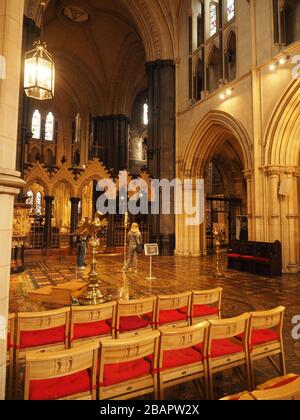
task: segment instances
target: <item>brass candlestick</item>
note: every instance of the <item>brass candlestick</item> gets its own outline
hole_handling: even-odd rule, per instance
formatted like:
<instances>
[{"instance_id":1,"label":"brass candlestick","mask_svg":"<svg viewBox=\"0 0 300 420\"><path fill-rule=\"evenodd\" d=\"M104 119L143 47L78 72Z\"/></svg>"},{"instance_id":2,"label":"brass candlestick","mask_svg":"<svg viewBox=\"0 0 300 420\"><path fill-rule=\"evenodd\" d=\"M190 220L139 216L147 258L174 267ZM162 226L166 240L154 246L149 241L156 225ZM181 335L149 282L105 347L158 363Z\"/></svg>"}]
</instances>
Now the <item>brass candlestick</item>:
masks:
<instances>
[{"instance_id":1,"label":"brass candlestick","mask_svg":"<svg viewBox=\"0 0 300 420\"><path fill-rule=\"evenodd\" d=\"M213 235L215 240L216 248L216 271L215 276L218 277L223 277L223 276L220 270L220 250L222 243L225 239L225 235L223 231L221 230L214 229Z\"/></svg>"},{"instance_id":2,"label":"brass candlestick","mask_svg":"<svg viewBox=\"0 0 300 420\"><path fill-rule=\"evenodd\" d=\"M92 305L97 305L108 301L101 292L100 287L98 280L97 265L97 261L96 257L100 246L100 241L97 236L102 230L106 229L108 223L106 219L101 214L97 212L93 221L86 219L85 223L79 228L75 234L80 235L87 236L91 236L88 242L88 246L92 251L92 257L91 268L89 274L89 284L87 290L80 296L79 300L80 304L85 306Z\"/></svg>"}]
</instances>

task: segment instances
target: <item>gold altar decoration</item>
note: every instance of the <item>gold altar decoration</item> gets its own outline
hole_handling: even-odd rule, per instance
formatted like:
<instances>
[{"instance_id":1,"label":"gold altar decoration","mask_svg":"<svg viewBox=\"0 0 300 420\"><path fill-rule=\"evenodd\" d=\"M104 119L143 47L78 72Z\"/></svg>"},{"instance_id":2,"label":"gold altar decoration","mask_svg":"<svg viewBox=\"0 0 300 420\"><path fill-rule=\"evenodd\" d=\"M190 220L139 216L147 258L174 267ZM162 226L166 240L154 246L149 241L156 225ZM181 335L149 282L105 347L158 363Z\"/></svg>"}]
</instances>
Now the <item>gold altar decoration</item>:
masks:
<instances>
[{"instance_id":1,"label":"gold altar decoration","mask_svg":"<svg viewBox=\"0 0 300 420\"><path fill-rule=\"evenodd\" d=\"M97 212L93 220L87 218L85 222L79 227L75 233L75 235L82 236L86 236L90 238L88 241L88 247L92 252L92 257L91 268L89 274L89 284L87 290L79 297L79 301L81 305L97 305L103 303L107 301L101 292L98 279L97 266L97 261L96 257L100 246L100 241L97 235L107 228L108 224L107 220L101 213Z\"/></svg>"},{"instance_id":2,"label":"gold altar decoration","mask_svg":"<svg viewBox=\"0 0 300 420\"><path fill-rule=\"evenodd\" d=\"M222 273L220 271L220 251L222 244L225 240L225 234L222 230L218 230L216 227L213 232L213 236L215 241L216 247L216 271L215 276L218 277L223 277Z\"/></svg>"},{"instance_id":3,"label":"gold altar decoration","mask_svg":"<svg viewBox=\"0 0 300 420\"><path fill-rule=\"evenodd\" d=\"M24 239L28 237L31 231L31 221L29 216L30 214L30 205L24 204L16 204L14 208L13 227L13 237L18 238L22 238Z\"/></svg>"}]
</instances>

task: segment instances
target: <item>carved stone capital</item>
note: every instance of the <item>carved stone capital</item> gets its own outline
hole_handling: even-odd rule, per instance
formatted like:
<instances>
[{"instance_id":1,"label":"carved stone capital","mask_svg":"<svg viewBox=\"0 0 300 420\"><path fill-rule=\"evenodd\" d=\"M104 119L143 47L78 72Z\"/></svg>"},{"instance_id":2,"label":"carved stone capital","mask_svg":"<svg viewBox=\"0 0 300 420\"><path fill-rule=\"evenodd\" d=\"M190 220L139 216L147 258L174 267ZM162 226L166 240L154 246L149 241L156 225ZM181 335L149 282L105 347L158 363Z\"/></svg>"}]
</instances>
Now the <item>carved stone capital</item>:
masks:
<instances>
[{"instance_id":1,"label":"carved stone capital","mask_svg":"<svg viewBox=\"0 0 300 420\"><path fill-rule=\"evenodd\" d=\"M243 170L244 176L247 181L251 181L254 177L254 170L244 170L244 172Z\"/></svg>"}]
</instances>

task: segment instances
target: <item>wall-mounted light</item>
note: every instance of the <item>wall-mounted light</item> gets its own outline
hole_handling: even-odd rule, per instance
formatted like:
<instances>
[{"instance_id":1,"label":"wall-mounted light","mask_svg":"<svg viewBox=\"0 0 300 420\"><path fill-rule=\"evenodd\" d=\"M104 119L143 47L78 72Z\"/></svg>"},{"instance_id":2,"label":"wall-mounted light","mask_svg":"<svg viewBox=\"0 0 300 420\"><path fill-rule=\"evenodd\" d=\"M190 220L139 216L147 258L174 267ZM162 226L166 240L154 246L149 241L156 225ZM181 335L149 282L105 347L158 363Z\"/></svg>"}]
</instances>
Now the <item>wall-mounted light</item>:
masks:
<instances>
[{"instance_id":1,"label":"wall-mounted light","mask_svg":"<svg viewBox=\"0 0 300 420\"><path fill-rule=\"evenodd\" d=\"M278 62L280 64L278 65L283 65L287 64L288 60L289 62L290 56L286 55L286 56L281 57Z\"/></svg>"},{"instance_id":2,"label":"wall-mounted light","mask_svg":"<svg viewBox=\"0 0 300 420\"><path fill-rule=\"evenodd\" d=\"M277 63L273 62L269 65L269 70L271 71L275 71L277 67Z\"/></svg>"},{"instance_id":3,"label":"wall-mounted light","mask_svg":"<svg viewBox=\"0 0 300 420\"><path fill-rule=\"evenodd\" d=\"M233 94L234 88L228 88L224 91L226 92L222 92L220 95L220 99L223 101L226 100L226 99L231 97Z\"/></svg>"}]
</instances>

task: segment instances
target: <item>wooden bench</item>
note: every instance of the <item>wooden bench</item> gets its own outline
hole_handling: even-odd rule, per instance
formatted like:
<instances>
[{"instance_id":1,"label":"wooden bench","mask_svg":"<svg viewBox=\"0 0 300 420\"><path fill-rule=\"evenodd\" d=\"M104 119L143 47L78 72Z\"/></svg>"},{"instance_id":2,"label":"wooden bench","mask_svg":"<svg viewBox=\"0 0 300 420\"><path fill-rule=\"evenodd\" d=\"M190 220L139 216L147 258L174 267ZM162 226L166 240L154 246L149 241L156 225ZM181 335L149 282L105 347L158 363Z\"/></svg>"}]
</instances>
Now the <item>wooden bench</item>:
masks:
<instances>
[{"instance_id":1,"label":"wooden bench","mask_svg":"<svg viewBox=\"0 0 300 420\"><path fill-rule=\"evenodd\" d=\"M234 241L231 245L228 255L228 269L248 272L259 275L272 276L282 276L282 249L281 244L278 240L273 243L242 241Z\"/></svg>"}]
</instances>

